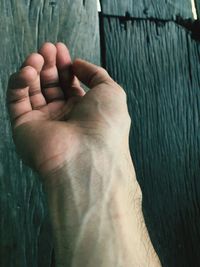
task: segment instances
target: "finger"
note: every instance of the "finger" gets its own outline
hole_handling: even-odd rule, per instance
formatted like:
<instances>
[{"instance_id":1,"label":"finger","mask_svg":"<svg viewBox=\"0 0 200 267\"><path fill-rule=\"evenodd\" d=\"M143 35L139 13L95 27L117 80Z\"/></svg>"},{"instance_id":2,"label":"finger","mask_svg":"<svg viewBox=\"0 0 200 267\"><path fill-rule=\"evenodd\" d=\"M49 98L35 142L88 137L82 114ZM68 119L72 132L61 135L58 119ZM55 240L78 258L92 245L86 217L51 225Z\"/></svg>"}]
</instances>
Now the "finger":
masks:
<instances>
[{"instance_id":1,"label":"finger","mask_svg":"<svg viewBox=\"0 0 200 267\"><path fill-rule=\"evenodd\" d=\"M7 102L9 111L11 118L12 121L15 121L16 119L29 112L32 111L32 107L29 96L29 88L31 84L35 82L35 79L37 79L37 71L33 68L29 66L27 66L20 71L11 75L8 83L7 98Z\"/></svg>"},{"instance_id":2,"label":"finger","mask_svg":"<svg viewBox=\"0 0 200 267\"><path fill-rule=\"evenodd\" d=\"M56 57L57 51L55 46L51 43L46 43L39 49L39 53L43 56L44 60L44 65L42 70L40 74L41 83L42 91L46 99L47 103L53 102L56 101L65 101L65 99L64 94L60 85L59 77L57 68L56 63Z\"/></svg>"},{"instance_id":3,"label":"finger","mask_svg":"<svg viewBox=\"0 0 200 267\"><path fill-rule=\"evenodd\" d=\"M65 44L60 42L56 44L57 52L57 57L56 62L60 80L61 86L67 99L72 96L82 96L86 93L85 92L81 87L79 82L77 78L73 75L72 68L72 63L69 51Z\"/></svg>"},{"instance_id":4,"label":"finger","mask_svg":"<svg viewBox=\"0 0 200 267\"><path fill-rule=\"evenodd\" d=\"M72 68L73 68L74 75L78 77L77 78L87 86L92 89L94 87L102 83L110 83L114 82L107 72L106 70L101 67L95 65L84 60L80 59L76 59L73 64Z\"/></svg>"},{"instance_id":5,"label":"finger","mask_svg":"<svg viewBox=\"0 0 200 267\"><path fill-rule=\"evenodd\" d=\"M21 67L21 69L27 66L30 66L34 68L37 72L37 77L34 82L33 81L29 87L29 91L30 101L33 109L40 109L45 106L47 105L46 101L43 94L42 95L40 80L40 73L43 67L44 63L44 59L40 54L36 53L32 53L32 54L28 56L24 62Z\"/></svg>"}]
</instances>

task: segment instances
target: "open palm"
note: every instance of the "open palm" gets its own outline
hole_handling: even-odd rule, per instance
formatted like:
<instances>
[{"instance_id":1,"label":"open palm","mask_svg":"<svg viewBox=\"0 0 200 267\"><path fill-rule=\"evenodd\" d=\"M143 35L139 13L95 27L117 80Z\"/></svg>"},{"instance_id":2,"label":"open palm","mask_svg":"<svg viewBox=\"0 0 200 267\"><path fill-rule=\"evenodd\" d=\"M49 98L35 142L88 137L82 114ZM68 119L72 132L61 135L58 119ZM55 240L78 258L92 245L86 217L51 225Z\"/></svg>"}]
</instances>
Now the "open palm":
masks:
<instances>
[{"instance_id":1,"label":"open palm","mask_svg":"<svg viewBox=\"0 0 200 267\"><path fill-rule=\"evenodd\" d=\"M28 56L22 66L20 71L11 75L8 86L8 92L7 96L9 109L12 125L14 139L18 152L29 165L40 172L47 173L59 167L65 162L70 161L73 156L77 153L83 153L87 146L89 135L90 139L102 138L106 138L107 128L112 129L118 133L122 132L123 138L128 139L130 121L127 110L125 92L110 77L105 70L101 68L82 60L77 60L72 64L68 49L63 43L58 43L54 45L50 43L45 43L38 52ZM80 86L79 79L91 89L87 94ZM114 127L117 125L118 129Z\"/></svg>"}]
</instances>

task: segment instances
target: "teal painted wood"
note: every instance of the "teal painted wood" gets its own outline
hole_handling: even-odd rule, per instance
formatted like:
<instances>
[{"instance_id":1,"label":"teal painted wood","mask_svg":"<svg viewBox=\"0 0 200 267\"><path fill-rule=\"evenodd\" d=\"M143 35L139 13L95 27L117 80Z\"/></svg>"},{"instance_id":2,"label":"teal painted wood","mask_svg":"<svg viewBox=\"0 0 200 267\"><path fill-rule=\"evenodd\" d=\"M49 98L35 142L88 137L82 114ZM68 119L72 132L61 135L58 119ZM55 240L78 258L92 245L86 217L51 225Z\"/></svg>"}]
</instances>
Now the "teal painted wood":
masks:
<instances>
[{"instance_id":1,"label":"teal painted wood","mask_svg":"<svg viewBox=\"0 0 200 267\"><path fill-rule=\"evenodd\" d=\"M73 57L81 57L98 64L100 63L99 35L98 30L98 15L96 5L96 0L72 0L46 1L36 0L32 1L22 0L15 1L1 0L0 5L1 14L0 21L0 42L1 46L0 55L0 121L1 125L0 130L0 267L34 267L38 266L47 267L51 266L52 242L51 231L46 204L46 199L38 177L29 170L18 158L11 138L11 134L5 102L6 89L9 75L17 70L26 56L32 52L36 52L43 42L48 41L54 42L59 41L66 43L69 47Z\"/></svg>"},{"instance_id":2,"label":"teal painted wood","mask_svg":"<svg viewBox=\"0 0 200 267\"><path fill-rule=\"evenodd\" d=\"M179 1L175 0L122 0L124 1L118 0L101 0L102 10L103 14L111 15L124 16L128 15L132 17L149 18L153 17L154 18L175 20L177 16L184 18L193 18L192 10L191 5L191 0L183 0Z\"/></svg>"},{"instance_id":3,"label":"teal painted wood","mask_svg":"<svg viewBox=\"0 0 200 267\"><path fill-rule=\"evenodd\" d=\"M200 19L200 0L195 0L196 8L198 19Z\"/></svg>"},{"instance_id":4,"label":"teal painted wood","mask_svg":"<svg viewBox=\"0 0 200 267\"><path fill-rule=\"evenodd\" d=\"M151 21L139 21L105 17L101 17L104 28L104 63L111 76L122 85L127 94L129 111L132 119L132 123L130 139L131 151L136 169L137 178L143 191L143 210L152 241L159 255L164 267L179 267L200 266L200 238L200 211L199 207L200 199L200 136L199 132L200 126L200 43L192 39L189 32L172 22L158 23Z\"/></svg>"}]
</instances>

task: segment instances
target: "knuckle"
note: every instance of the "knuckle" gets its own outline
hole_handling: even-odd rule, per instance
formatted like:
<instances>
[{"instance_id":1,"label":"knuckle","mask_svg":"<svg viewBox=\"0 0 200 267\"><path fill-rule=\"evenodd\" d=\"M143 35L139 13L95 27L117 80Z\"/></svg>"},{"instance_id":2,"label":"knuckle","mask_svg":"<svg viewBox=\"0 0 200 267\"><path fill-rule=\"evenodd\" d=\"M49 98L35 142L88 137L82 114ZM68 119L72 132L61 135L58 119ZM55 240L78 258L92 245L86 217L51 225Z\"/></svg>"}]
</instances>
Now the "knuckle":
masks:
<instances>
[{"instance_id":1,"label":"knuckle","mask_svg":"<svg viewBox=\"0 0 200 267\"><path fill-rule=\"evenodd\" d=\"M113 84L113 81L111 77L110 77L108 73L103 67L99 66L97 66L95 71L91 77L90 78L90 83L93 84L94 80L96 85L100 84L104 84L111 85L112 82Z\"/></svg>"},{"instance_id":2,"label":"knuckle","mask_svg":"<svg viewBox=\"0 0 200 267\"><path fill-rule=\"evenodd\" d=\"M98 68L98 72L105 75L109 75L108 74L107 70L100 66Z\"/></svg>"},{"instance_id":3,"label":"knuckle","mask_svg":"<svg viewBox=\"0 0 200 267\"><path fill-rule=\"evenodd\" d=\"M107 70L100 66L98 66L97 69L96 76L97 76L105 77L105 83L111 86L116 89L119 93L119 95L123 97L125 100L126 102L127 98L127 95L125 91L122 86L121 86L111 78Z\"/></svg>"},{"instance_id":4,"label":"knuckle","mask_svg":"<svg viewBox=\"0 0 200 267\"><path fill-rule=\"evenodd\" d=\"M100 76L105 77L105 80L109 82L112 82L113 84L113 80L110 76L107 70L102 67L99 66L98 68L98 72L97 72Z\"/></svg>"},{"instance_id":5,"label":"knuckle","mask_svg":"<svg viewBox=\"0 0 200 267\"><path fill-rule=\"evenodd\" d=\"M132 121L131 118L129 112L127 115L127 121L130 126Z\"/></svg>"},{"instance_id":6,"label":"knuckle","mask_svg":"<svg viewBox=\"0 0 200 267\"><path fill-rule=\"evenodd\" d=\"M124 89L123 88L123 87L116 83L118 89L122 97L124 97L125 101L127 99L127 95Z\"/></svg>"},{"instance_id":7,"label":"knuckle","mask_svg":"<svg viewBox=\"0 0 200 267\"><path fill-rule=\"evenodd\" d=\"M127 99L127 95L125 91L121 86L120 89L121 87L121 92L124 98Z\"/></svg>"}]
</instances>

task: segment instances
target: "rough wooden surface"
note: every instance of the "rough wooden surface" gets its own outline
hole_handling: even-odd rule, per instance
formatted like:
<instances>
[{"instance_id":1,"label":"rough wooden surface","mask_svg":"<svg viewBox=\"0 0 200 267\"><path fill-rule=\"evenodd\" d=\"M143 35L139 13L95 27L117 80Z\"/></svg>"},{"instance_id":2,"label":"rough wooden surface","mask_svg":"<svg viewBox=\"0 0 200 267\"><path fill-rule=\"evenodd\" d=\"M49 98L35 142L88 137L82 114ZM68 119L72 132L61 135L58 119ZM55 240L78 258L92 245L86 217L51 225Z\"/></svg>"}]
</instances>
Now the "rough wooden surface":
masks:
<instances>
[{"instance_id":1,"label":"rough wooden surface","mask_svg":"<svg viewBox=\"0 0 200 267\"><path fill-rule=\"evenodd\" d=\"M183 18L192 18L193 16L191 6L191 0L180 0L182 1L174 0L122 0L124 1L118 0L101 0L102 10L103 13L109 15L125 16L128 15L132 17L148 18L153 17L153 18L170 19L176 19L176 16L179 16Z\"/></svg>"},{"instance_id":2,"label":"rough wooden surface","mask_svg":"<svg viewBox=\"0 0 200 267\"><path fill-rule=\"evenodd\" d=\"M146 221L152 240L164 267L181 267L200 266L200 245L199 241L200 229L200 211L199 207L200 195L200 137L199 133L200 121L200 43L192 39L188 31L172 22L158 23L148 20L134 21L117 18L101 17L104 34L104 63L112 77L122 85L127 92L129 109L132 119L132 124L130 140L132 155L135 164L137 176L143 192L143 207Z\"/></svg>"},{"instance_id":3,"label":"rough wooden surface","mask_svg":"<svg viewBox=\"0 0 200 267\"><path fill-rule=\"evenodd\" d=\"M200 0L195 0L196 8L198 19L200 19Z\"/></svg>"},{"instance_id":4,"label":"rough wooden surface","mask_svg":"<svg viewBox=\"0 0 200 267\"><path fill-rule=\"evenodd\" d=\"M43 190L38 178L25 166L21 162L16 155L14 146L11 140L11 135L8 117L5 102L5 98L7 83L10 74L18 69L24 59L29 53L37 51L43 42L48 41L54 42L59 41L66 43L69 47L73 57L81 57L98 64L100 63L100 56L98 26L98 17L96 5L96 0L73 0L45 1L37 0L31 1L19 0L15 1L7 0L0 0L0 7L1 12L0 23L0 42L1 46L0 55L0 120L1 124L0 131L0 238L0 266L3 267L49 267L51 263L52 245L51 231L46 206L46 201Z\"/></svg>"}]
</instances>

